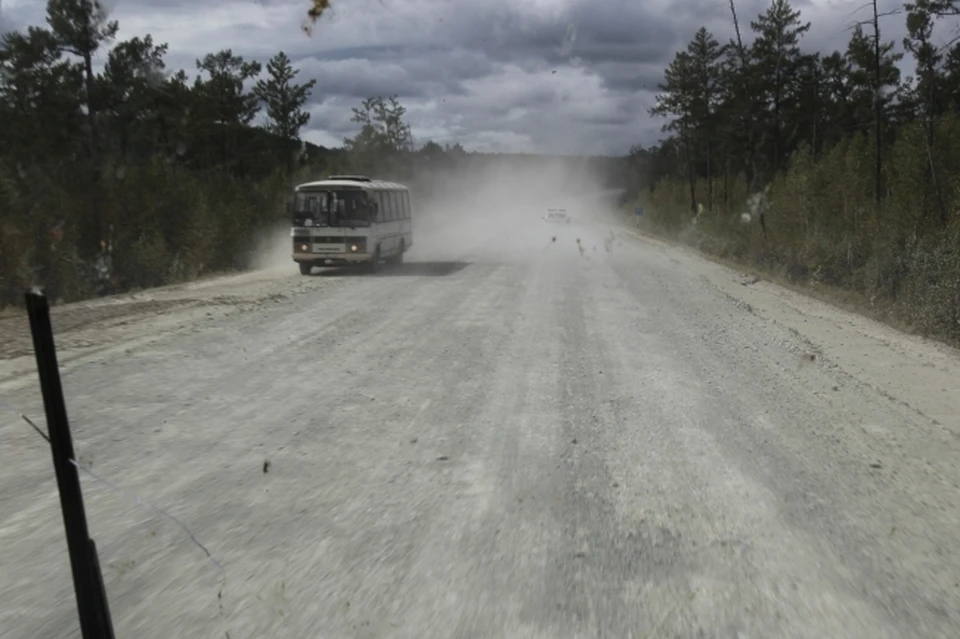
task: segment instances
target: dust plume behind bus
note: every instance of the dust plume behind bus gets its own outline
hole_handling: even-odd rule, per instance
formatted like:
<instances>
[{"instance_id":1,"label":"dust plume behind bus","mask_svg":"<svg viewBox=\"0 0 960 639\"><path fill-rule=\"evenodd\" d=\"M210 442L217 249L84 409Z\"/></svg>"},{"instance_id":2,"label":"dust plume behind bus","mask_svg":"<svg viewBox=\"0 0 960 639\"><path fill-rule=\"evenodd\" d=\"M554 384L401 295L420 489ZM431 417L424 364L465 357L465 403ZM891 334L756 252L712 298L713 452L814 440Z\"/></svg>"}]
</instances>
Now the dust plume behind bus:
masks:
<instances>
[{"instance_id":1,"label":"dust plume behind bus","mask_svg":"<svg viewBox=\"0 0 960 639\"><path fill-rule=\"evenodd\" d=\"M410 184L416 202L414 224L417 243L409 255L411 261L440 261L480 259L518 261L536 259L558 231L555 227L545 223L543 217L548 209L566 209L575 222L566 232L608 219L609 211L598 209L598 201L593 195L606 189L602 180L581 160L570 158L551 158L540 161L520 156L499 161L495 157L485 162L476 162L457 170L446 170L441 174L419 174Z\"/></svg>"}]
</instances>

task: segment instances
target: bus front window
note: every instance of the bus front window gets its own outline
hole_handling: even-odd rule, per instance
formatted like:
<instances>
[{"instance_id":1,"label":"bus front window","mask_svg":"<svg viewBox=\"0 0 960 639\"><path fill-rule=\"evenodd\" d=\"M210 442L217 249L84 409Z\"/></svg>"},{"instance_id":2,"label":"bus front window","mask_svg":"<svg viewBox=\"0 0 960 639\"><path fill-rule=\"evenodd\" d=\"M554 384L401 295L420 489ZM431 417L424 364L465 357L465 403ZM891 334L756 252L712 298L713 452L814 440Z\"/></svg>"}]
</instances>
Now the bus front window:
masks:
<instances>
[{"instance_id":1,"label":"bus front window","mask_svg":"<svg viewBox=\"0 0 960 639\"><path fill-rule=\"evenodd\" d=\"M365 192L352 190L342 191L303 191L296 194L294 205L293 224L297 226L315 226L348 227L370 226L372 218L370 211L370 201Z\"/></svg>"},{"instance_id":2,"label":"bus front window","mask_svg":"<svg viewBox=\"0 0 960 639\"><path fill-rule=\"evenodd\" d=\"M325 190L314 192L298 192L294 198L293 217L293 226L328 226L329 203L328 194Z\"/></svg>"}]
</instances>

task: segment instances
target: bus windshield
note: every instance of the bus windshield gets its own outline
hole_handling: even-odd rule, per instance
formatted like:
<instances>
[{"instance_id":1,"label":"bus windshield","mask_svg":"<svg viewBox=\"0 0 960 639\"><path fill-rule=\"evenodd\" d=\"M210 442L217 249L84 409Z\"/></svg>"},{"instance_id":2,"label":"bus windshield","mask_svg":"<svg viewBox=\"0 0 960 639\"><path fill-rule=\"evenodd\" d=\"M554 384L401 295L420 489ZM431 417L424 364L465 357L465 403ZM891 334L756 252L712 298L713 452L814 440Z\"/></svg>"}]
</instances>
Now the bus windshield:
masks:
<instances>
[{"instance_id":1,"label":"bus windshield","mask_svg":"<svg viewBox=\"0 0 960 639\"><path fill-rule=\"evenodd\" d=\"M294 204L293 225L300 226L356 227L363 226L370 226L372 218L370 203L366 192L361 190L310 190L296 193Z\"/></svg>"}]
</instances>

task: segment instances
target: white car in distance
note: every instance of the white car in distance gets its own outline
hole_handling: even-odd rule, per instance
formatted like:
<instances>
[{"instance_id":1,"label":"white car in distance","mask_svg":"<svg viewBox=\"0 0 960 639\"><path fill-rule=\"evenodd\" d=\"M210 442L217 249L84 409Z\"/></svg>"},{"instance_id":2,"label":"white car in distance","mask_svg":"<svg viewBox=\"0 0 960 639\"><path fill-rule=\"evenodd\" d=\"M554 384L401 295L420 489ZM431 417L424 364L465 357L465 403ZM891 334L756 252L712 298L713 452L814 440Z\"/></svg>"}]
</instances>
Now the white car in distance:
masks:
<instances>
[{"instance_id":1,"label":"white car in distance","mask_svg":"<svg viewBox=\"0 0 960 639\"><path fill-rule=\"evenodd\" d=\"M564 223L569 224L571 220L570 216L567 214L566 209L549 209L543 218L545 222L552 223Z\"/></svg>"}]
</instances>

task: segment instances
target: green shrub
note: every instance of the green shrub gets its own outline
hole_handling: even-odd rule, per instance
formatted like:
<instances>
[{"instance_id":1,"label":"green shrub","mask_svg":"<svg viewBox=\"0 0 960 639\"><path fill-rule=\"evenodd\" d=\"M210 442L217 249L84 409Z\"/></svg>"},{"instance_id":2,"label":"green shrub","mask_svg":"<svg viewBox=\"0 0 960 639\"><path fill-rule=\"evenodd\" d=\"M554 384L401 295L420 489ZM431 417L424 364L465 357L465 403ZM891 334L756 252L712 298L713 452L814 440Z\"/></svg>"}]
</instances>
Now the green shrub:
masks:
<instances>
[{"instance_id":1,"label":"green shrub","mask_svg":"<svg viewBox=\"0 0 960 639\"><path fill-rule=\"evenodd\" d=\"M950 115L937 122L934 150L940 194L939 199L929 176L929 164L924 132L920 123L905 125L894 144L886 150L884 167L885 199L881 207L875 206L873 190L873 140L864 134L846 138L816 160L804 146L796 152L788 169L774 179L769 188L765 218L767 233L761 229L755 214L748 223L741 222L741 214L749 211L745 179L738 177L730 190L738 195L728 207L715 203L713 213L703 212L696 218L690 211L689 185L681 179L662 180L642 202L651 211L644 223L660 235L692 245L711 255L736 261L807 286L823 286L855 293L865 306L888 309L899 319L925 334L960 343L960 221L954 213L960 205L960 119ZM696 187L698 202L705 203L707 191L705 181L699 180ZM946 214L946 226L940 214L940 201Z\"/></svg>"}]
</instances>

